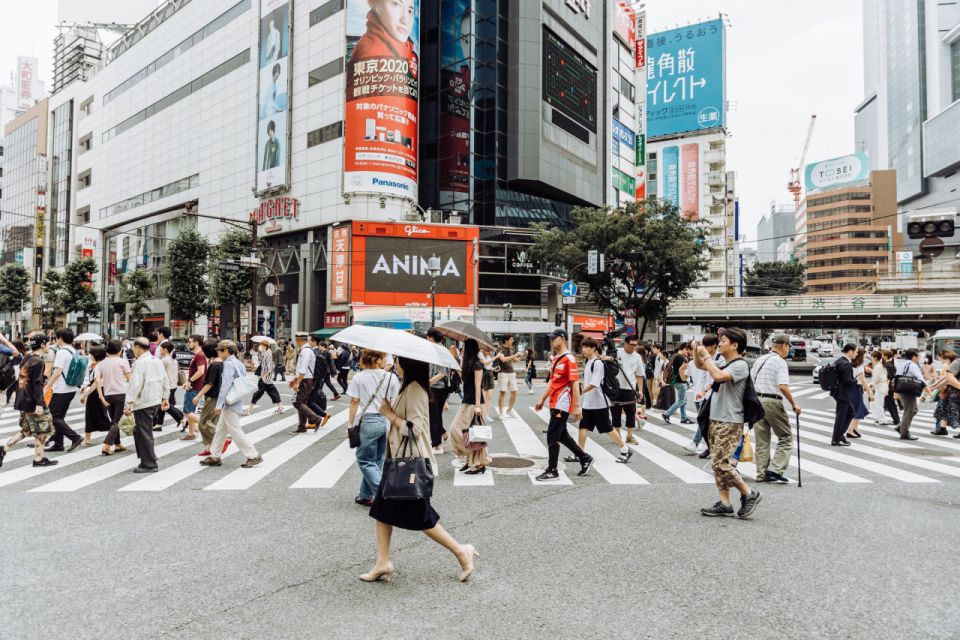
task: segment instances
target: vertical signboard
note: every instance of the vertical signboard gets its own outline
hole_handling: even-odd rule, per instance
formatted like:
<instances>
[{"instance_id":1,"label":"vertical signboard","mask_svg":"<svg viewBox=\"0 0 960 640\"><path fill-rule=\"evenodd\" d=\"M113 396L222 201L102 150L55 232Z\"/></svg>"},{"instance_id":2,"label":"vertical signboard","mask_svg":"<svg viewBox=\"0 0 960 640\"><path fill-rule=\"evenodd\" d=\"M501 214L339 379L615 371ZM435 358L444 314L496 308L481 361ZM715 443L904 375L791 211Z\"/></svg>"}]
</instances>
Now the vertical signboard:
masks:
<instances>
[{"instance_id":1,"label":"vertical signboard","mask_svg":"<svg viewBox=\"0 0 960 640\"><path fill-rule=\"evenodd\" d=\"M332 232L331 261L331 282L330 299L331 303L342 304L349 301L349 255L350 227L346 225L341 225L334 228Z\"/></svg>"},{"instance_id":2,"label":"vertical signboard","mask_svg":"<svg viewBox=\"0 0 960 640\"><path fill-rule=\"evenodd\" d=\"M473 13L471 9L471 0L441 0L441 101L439 155L439 204L443 209L465 210L469 208L470 172L470 132L471 104L469 96L472 75L473 45Z\"/></svg>"},{"instance_id":3,"label":"vertical signboard","mask_svg":"<svg viewBox=\"0 0 960 640\"><path fill-rule=\"evenodd\" d=\"M17 108L20 110L26 110L33 106L34 102L34 89L38 60L37 58L17 56Z\"/></svg>"},{"instance_id":4,"label":"vertical signboard","mask_svg":"<svg viewBox=\"0 0 960 640\"><path fill-rule=\"evenodd\" d=\"M292 27L292 0L260 0L260 10L258 70L258 116L257 120L256 189L258 194L270 190L280 190L289 186L290 132L290 51Z\"/></svg>"},{"instance_id":5,"label":"vertical signboard","mask_svg":"<svg viewBox=\"0 0 960 640\"><path fill-rule=\"evenodd\" d=\"M663 186L663 198L667 200L678 207L680 206L679 189L680 178L679 177L679 148L676 146L670 146L662 149L662 156L660 169L659 169Z\"/></svg>"},{"instance_id":6,"label":"vertical signboard","mask_svg":"<svg viewBox=\"0 0 960 640\"><path fill-rule=\"evenodd\" d=\"M636 94L637 98L636 113L637 117L636 164L636 200L640 201L646 199L646 140L647 134L646 117L646 90L647 68L646 35L646 17L645 10L637 11L635 32L636 38L636 48L635 53L637 88Z\"/></svg>"},{"instance_id":7,"label":"vertical signboard","mask_svg":"<svg viewBox=\"0 0 960 640\"><path fill-rule=\"evenodd\" d=\"M90 235L87 235L82 238L81 249L81 258L93 258L95 253L96 241L94 237Z\"/></svg>"},{"instance_id":8,"label":"vertical signboard","mask_svg":"<svg viewBox=\"0 0 960 640\"><path fill-rule=\"evenodd\" d=\"M633 9L629 6L625 0L616 0L614 32L624 45L626 45L629 51L634 52L636 49L637 34L636 29L636 17Z\"/></svg>"},{"instance_id":9,"label":"vertical signboard","mask_svg":"<svg viewBox=\"0 0 960 640\"><path fill-rule=\"evenodd\" d=\"M651 138L725 126L725 33L723 21L719 19L650 35L647 39L648 68L647 73L647 133Z\"/></svg>"},{"instance_id":10,"label":"vertical signboard","mask_svg":"<svg viewBox=\"0 0 960 640\"><path fill-rule=\"evenodd\" d=\"M417 200L418 178L419 25L419 0L392 0L388 2L370 2L366 0L347 0L347 53L344 138L344 193L370 193Z\"/></svg>"},{"instance_id":11,"label":"vertical signboard","mask_svg":"<svg viewBox=\"0 0 960 640\"><path fill-rule=\"evenodd\" d=\"M682 215L686 218L695 221L699 220L699 144L695 143L682 144L681 151L681 200L680 207Z\"/></svg>"}]
</instances>

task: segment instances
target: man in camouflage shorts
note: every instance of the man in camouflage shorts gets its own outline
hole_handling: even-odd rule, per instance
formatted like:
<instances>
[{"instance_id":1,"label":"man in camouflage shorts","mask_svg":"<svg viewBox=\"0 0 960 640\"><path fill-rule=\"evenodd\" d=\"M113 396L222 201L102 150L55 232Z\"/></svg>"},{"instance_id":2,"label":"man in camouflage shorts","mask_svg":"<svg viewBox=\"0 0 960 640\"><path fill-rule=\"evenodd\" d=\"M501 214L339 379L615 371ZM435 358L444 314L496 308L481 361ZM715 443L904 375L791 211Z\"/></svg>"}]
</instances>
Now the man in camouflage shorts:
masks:
<instances>
[{"instance_id":1,"label":"man in camouflage shorts","mask_svg":"<svg viewBox=\"0 0 960 640\"><path fill-rule=\"evenodd\" d=\"M54 430L51 415L43 397L44 369L43 355L48 351L48 337L44 335L37 335L31 338L31 354L21 363L15 408L20 411L20 432L11 437L0 449L0 467L8 451L16 444L25 438L34 437L34 467L56 466L57 461L52 461L44 457L44 445Z\"/></svg>"}]
</instances>

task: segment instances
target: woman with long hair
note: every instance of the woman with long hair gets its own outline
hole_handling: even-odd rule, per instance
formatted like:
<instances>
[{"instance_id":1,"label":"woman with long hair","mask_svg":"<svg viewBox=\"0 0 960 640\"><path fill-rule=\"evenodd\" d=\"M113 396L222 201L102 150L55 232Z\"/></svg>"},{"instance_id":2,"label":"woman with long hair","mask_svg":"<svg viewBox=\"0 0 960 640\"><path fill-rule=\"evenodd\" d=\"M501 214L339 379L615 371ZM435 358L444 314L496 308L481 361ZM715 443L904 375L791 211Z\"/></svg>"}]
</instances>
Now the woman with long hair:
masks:
<instances>
[{"instance_id":1,"label":"woman with long hair","mask_svg":"<svg viewBox=\"0 0 960 640\"><path fill-rule=\"evenodd\" d=\"M395 375L382 368L386 357L382 352L364 349L359 357L360 372L352 378L347 386L346 393L350 398L348 425L356 425L358 420L357 416L359 408L359 426L360 444L356 451L357 465L361 472L362 477L355 503L365 506L371 506L379 487L386 453L388 425L386 419L380 413L380 406L386 399L396 397L398 391L399 383Z\"/></svg>"},{"instance_id":2,"label":"woman with long hair","mask_svg":"<svg viewBox=\"0 0 960 640\"><path fill-rule=\"evenodd\" d=\"M469 338L464 344L461 366L463 381L463 401L450 427L449 436L454 455L466 461L460 471L469 474L485 473L486 465L490 462L487 452L486 444L477 442L470 443L464 438L474 421L483 419L482 407L484 403L482 384L484 370L477 341Z\"/></svg>"},{"instance_id":3,"label":"woman with long hair","mask_svg":"<svg viewBox=\"0 0 960 640\"><path fill-rule=\"evenodd\" d=\"M460 566L459 581L466 582L474 572L474 558L479 555L472 545L459 543L438 523L439 516L432 506L430 498L419 500L392 500L384 498L381 484L369 513L376 521L377 558L373 568L367 573L360 576L361 581L372 582L393 577L395 569L390 559L390 547L394 527L423 531L425 535L450 551L457 559ZM396 398L392 403L384 399L379 408L380 412L389 424L388 447L391 458L399 455L412 428L414 441L408 442L405 455L426 458L433 474L438 468L430 444L429 417L429 366L425 363L401 357L397 361L403 377L403 384Z\"/></svg>"},{"instance_id":4,"label":"woman with long hair","mask_svg":"<svg viewBox=\"0 0 960 640\"><path fill-rule=\"evenodd\" d=\"M526 374L525 381L528 387L530 396L534 393L533 381L535 380L537 371L536 370L535 359L534 354L532 349L528 348L526 351Z\"/></svg>"},{"instance_id":5,"label":"woman with long hair","mask_svg":"<svg viewBox=\"0 0 960 640\"><path fill-rule=\"evenodd\" d=\"M947 427L956 429L960 429L960 381L957 376L960 372L960 361L956 352L949 350L943 350L938 354L942 363L940 375L933 384L928 387L927 392L930 395L939 390L937 404L934 413L935 429L930 434L942 436L948 435ZM960 432L953 437L960 439Z\"/></svg>"},{"instance_id":6,"label":"woman with long hair","mask_svg":"<svg viewBox=\"0 0 960 640\"><path fill-rule=\"evenodd\" d=\"M862 348L858 348L852 362L853 374L858 383L860 388L854 399L853 410L853 417L845 435L849 438L860 438L861 435L858 430L860 420L868 415L867 407L863 399L864 393L868 394L871 404L874 398L872 390L866 380L864 363L865 357L865 352Z\"/></svg>"},{"instance_id":7,"label":"woman with long hair","mask_svg":"<svg viewBox=\"0 0 960 640\"><path fill-rule=\"evenodd\" d=\"M888 425L892 423L885 418L884 404L889 391L890 382L886 368L883 362L883 356L880 350L875 350L871 353L872 367L870 383L873 395L873 399L871 403L871 410L874 422L879 425Z\"/></svg>"},{"instance_id":8,"label":"woman with long hair","mask_svg":"<svg viewBox=\"0 0 960 640\"><path fill-rule=\"evenodd\" d=\"M493 395L495 375L494 370L494 359L491 350L484 348L480 350L478 357L482 365L482 377L481 381L482 397L482 415L484 420L489 422L493 401Z\"/></svg>"},{"instance_id":9,"label":"woman with long hair","mask_svg":"<svg viewBox=\"0 0 960 640\"><path fill-rule=\"evenodd\" d=\"M85 407L85 428L83 436L83 446L93 446L92 437L93 433L99 431L108 432L111 427L111 420L105 404L100 400L100 380L97 370L107 356L106 349L102 346L95 346L90 351L93 362L85 377L85 381L80 390L80 401Z\"/></svg>"},{"instance_id":10,"label":"woman with long hair","mask_svg":"<svg viewBox=\"0 0 960 640\"><path fill-rule=\"evenodd\" d=\"M883 360L883 364L887 372L888 379L890 382L888 388L888 392L884 400L884 409L891 414L892 426L898 426L900 422L900 418L892 384L893 379L896 374L894 351L887 349L882 350Z\"/></svg>"}]
</instances>

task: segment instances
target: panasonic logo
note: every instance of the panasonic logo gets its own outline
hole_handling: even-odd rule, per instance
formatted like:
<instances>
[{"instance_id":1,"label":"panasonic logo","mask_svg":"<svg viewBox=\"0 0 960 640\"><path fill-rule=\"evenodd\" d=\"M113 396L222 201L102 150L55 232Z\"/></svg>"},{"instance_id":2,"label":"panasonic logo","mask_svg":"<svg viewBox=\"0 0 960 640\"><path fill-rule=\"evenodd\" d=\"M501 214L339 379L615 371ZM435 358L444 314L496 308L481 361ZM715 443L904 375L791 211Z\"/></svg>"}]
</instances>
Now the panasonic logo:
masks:
<instances>
[{"instance_id":1,"label":"panasonic logo","mask_svg":"<svg viewBox=\"0 0 960 640\"><path fill-rule=\"evenodd\" d=\"M373 186L381 186L385 187L398 188L408 191L410 190L410 186L408 184L396 181L388 180L382 180L378 178L373 178L372 181Z\"/></svg>"}]
</instances>

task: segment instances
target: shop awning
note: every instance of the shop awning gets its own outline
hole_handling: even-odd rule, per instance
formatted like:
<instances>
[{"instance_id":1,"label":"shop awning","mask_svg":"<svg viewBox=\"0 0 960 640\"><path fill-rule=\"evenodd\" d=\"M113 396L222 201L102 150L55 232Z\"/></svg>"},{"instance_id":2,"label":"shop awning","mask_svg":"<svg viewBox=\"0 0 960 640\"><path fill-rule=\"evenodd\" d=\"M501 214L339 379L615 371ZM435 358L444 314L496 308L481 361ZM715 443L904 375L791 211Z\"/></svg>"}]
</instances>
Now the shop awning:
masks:
<instances>
[{"instance_id":1,"label":"shop awning","mask_svg":"<svg viewBox=\"0 0 960 640\"><path fill-rule=\"evenodd\" d=\"M310 334L321 338L328 338L338 332L342 330L342 328L327 328L314 331Z\"/></svg>"}]
</instances>

